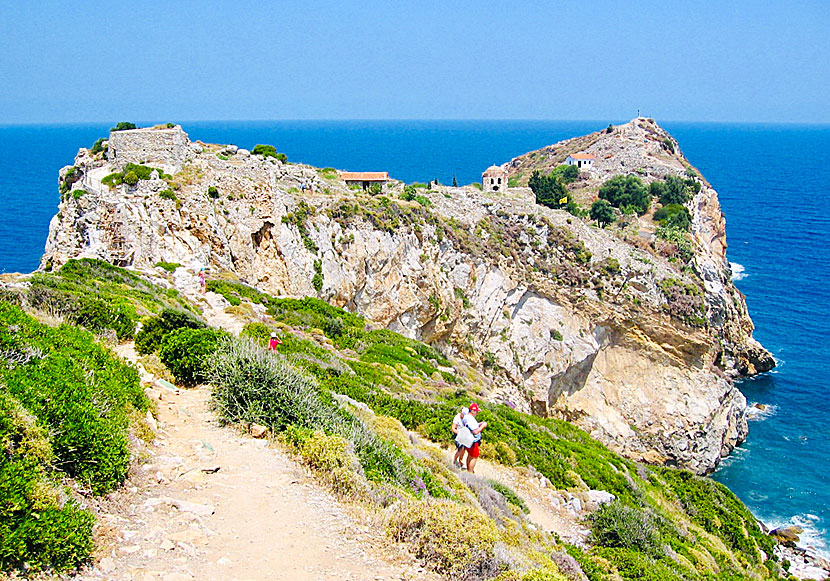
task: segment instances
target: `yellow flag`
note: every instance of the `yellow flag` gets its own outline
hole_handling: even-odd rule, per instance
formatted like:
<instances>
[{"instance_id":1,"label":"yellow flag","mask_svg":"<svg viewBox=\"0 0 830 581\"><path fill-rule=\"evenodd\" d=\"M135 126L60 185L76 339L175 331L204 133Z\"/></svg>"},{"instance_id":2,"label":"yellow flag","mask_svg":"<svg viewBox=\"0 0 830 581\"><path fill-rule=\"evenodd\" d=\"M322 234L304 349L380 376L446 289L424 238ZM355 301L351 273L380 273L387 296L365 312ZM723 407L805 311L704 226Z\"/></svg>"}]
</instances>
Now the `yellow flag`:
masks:
<instances>
[{"instance_id":1,"label":"yellow flag","mask_svg":"<svg viewBox=\"0 0 830 581\"><path fill-rule=\"evenodd\" d=\"M560 199L559 202L560 205L565 204L567 203L568 199L567 197L564 197Z\"/></svg>"}]
</instances>

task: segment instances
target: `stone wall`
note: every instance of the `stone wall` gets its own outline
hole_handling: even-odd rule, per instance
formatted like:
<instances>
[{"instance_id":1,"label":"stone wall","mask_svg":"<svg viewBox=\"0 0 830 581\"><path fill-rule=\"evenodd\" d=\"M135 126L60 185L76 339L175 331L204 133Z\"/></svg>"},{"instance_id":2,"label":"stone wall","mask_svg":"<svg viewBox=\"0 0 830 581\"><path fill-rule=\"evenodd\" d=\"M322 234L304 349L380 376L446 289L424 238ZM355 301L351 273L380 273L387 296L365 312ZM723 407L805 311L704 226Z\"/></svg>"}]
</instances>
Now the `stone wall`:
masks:
<instances>
[{"instance_id":1,"label":"stone wall","mask_svg":"<svg viewBox=\"0 0 830 581\"><path fill-rule=\"evenodd\" d=\"M108 159L113 162L121 169L128 163L159 166L169 173L175 173L179 171L189 152L189 138L179 125L172 128L156 129L152 128L118 131L111 132L109 137L107 155Z\"/></svg>"}]
</instances>

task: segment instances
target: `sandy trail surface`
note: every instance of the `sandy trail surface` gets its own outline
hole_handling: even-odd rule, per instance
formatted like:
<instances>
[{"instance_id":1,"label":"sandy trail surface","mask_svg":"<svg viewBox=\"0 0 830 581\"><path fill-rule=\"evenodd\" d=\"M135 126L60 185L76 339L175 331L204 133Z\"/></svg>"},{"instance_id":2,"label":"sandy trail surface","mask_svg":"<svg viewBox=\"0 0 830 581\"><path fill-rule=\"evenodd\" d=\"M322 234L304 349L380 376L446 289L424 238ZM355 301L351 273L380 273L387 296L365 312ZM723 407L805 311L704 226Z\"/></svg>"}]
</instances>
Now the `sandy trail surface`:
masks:
<instances>
[{"instance_id":1,"label":"sandy trail surface","mask_svg":"<svg viewBox=\"0 0 830 581\"><path fill-rule=\"evenodd\" d=\"M159 580L217 580L436 579L422 569L401 545L390 544L383 532L380 517L341 503L317 484L302 467L269 442L218 425L209 407L209 388L172 390L159 384L147 391L157 406L156 441L137 449L131 475L124 487L97 501L99 553L95 564L74 576L78 579ZM130 345L121 345L117 351L128 360L135 357Z\"/></svg>"}]
</instances>

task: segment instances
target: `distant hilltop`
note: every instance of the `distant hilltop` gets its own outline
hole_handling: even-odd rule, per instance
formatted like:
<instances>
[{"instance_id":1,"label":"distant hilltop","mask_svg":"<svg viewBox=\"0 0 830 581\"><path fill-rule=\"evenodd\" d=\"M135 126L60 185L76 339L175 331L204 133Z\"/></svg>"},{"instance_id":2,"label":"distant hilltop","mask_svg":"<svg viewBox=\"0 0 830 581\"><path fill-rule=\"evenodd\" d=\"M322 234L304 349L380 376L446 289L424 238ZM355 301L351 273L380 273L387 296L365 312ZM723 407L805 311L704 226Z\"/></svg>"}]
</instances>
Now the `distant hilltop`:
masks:
<instances>
[{"instance_id":1,"label":"distant hilltop","mask_svg":"<svg viewBox=\"0 0 830 581\"><path fill-rule=\"evenodd\" d=\"M753 326L742 295L733 285L726 255L725 223L715 190L684 158L678 143L651 119L639 119L570 139L483 170L482 183L460 187L437 184L404 184L378 168L348 168L353 173L292 163L274 146L262 144L248 151L235 145L192 142L178 125L116 131L90 149L81 149L73 165L60 170L61 205L52 221L41 269L55 269L71 258L93 257L142 271L163 262L208 269L209 276L236 279L277 296L314 296L361 314L374 324L422 340L479 366L487 380L477 387L491 400L509 402L521 409L572 420L621 453L634 459L685 466L699 473L709 472L746 436L745 401L730 379L771 369L772 356L751 337Z\"/></svg>"}]
</instances>

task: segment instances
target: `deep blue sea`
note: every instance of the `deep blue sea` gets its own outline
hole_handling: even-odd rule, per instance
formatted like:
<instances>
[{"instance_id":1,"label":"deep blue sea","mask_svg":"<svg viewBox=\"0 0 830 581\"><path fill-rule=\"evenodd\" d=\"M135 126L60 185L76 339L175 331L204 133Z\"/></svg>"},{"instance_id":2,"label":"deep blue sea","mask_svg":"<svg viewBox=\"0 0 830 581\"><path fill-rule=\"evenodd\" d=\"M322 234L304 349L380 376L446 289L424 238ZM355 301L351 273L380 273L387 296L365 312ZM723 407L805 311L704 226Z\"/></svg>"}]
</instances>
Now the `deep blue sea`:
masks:
<instances>
[{"instance_id":1,"label":"deep blue sea","mask_svg":"<svg viewBox=\"0 0 830 581\"><path fill-rule=\"evenodd\" d=\"M661 124L675 136L689 159L717 189L727 218L728 254L756 325L755 337L772 351L779 363L775 371L739 385L749 401L767 404L769 411L751 420L749 438L712 477L730 487L762 520L773 525L794 522L808 530L802 539L826 552L830 533L830 420L826 406L830 404L828 372L821 366L830 360L830 138L830 126L702 124L666 122ZM272 144L294 161L358 171L389 171L393 177L407 181L439 180L450 184L454 174L461 185L479 180L483 168L556 141L606 127L608 121L586 122L530 121L298 121L290 122L196 122L183 124L191 139L249 147L259 143ZM106 135L109 125L0 126L0 272L31 271L37 267L52 216L58 207L57 176L60 166L71 165L78 148Z\"/></svg>"}]
</instances>

